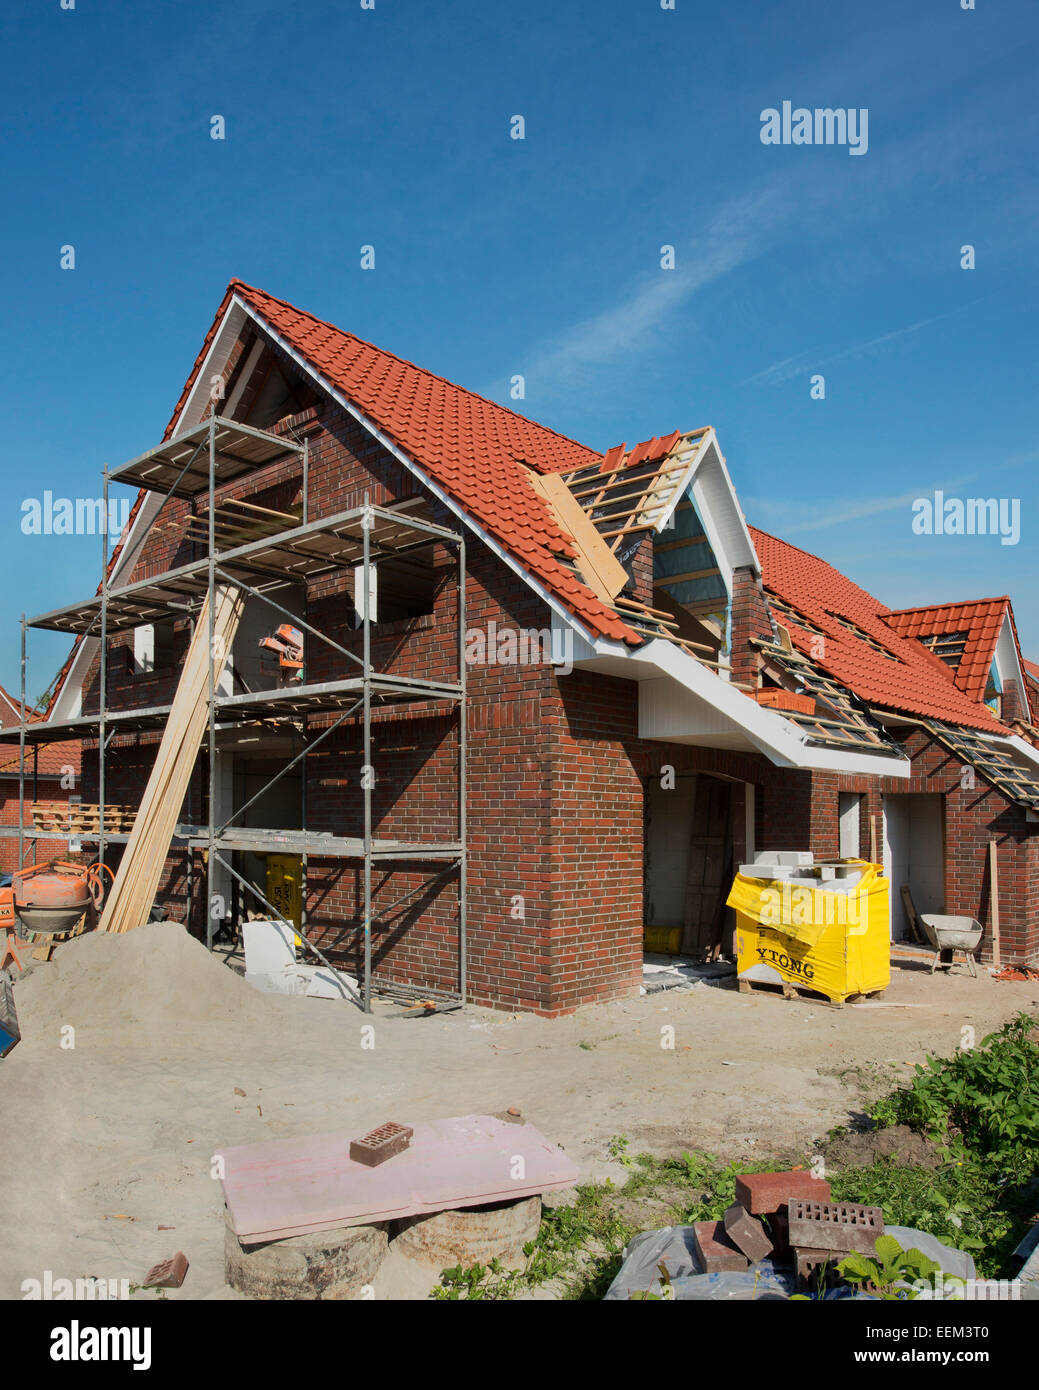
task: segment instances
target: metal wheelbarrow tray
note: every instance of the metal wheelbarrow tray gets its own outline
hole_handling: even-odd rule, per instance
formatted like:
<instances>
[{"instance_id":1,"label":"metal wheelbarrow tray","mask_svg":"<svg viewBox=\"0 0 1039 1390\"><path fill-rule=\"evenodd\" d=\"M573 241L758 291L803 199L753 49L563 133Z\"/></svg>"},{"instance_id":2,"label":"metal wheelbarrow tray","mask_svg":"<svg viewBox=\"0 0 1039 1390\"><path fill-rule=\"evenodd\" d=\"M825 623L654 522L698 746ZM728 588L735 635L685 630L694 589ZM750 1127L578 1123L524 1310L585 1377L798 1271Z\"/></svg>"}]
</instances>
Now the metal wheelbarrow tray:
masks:
<instances>
[{"instance_id":1,"label":"metal wheelbarrow tray","mask_svg":"<svg viewBox=\"0 0 1039 1390\"><path fill-rule=\"evenodd\" d=\"M928 939L935 950L935 955L931 968L932 975L943 951L961 951L965 955L971 975L976 977L974 954L980 942L983 931L982 924L972 917L937 914L920 914L920 921Z\"/></svg>"}]
</instances>

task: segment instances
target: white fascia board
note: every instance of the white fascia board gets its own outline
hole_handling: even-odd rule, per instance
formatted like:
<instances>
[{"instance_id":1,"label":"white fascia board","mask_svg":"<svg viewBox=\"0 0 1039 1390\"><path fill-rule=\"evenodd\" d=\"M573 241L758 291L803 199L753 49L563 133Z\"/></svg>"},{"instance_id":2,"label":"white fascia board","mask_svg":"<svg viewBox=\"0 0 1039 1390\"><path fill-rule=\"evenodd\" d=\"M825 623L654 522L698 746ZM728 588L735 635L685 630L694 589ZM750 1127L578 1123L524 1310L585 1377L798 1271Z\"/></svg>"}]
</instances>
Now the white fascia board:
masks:
<instances>
[{"instance_id":1,"label":"white fascia board","mask_svg":"<svg viewBox=\"0 0 1039 1390\"><path fill-rule=\"evenodd\" d=\"M809 769L901 777L910 776L910 760L890 756L838 751L809 745L805 736L791 721L751 699L729 682L723 680L687 653L670 642L657 639L632 653L632 661L648 663L715 708L748 736L757 747L777 765Z\"/></svg>"},{"instance_id":2,"label":"white fascia board","mask_svg":"<svg viewBox=\"0 0 1039 1390\"><path fill-rule=\"evenodd\" d=\"M554 616L561 619L587 642L593 640L590 632L537 580L470 516L412 459L371 421L345 396L274 330L261 315L236 296L233 303L241 307L288 356L395 458L400 462L506 565L515 573L548 605Z\"/></svg>"},{"instance_id":3,"label":"white fascia board","mask_svg":"<svg viewBox=\"0 0 1039 1390\"><path fill-rule=\"evenodd\" d=\"M658 532L663 531L682 497L690 492L730 597L732 592L732 574L735 568L748 566L760 577L761 566L714 430L713 426L701 441L655 527Z\"/></svg>"},{"instance_id":4,"label":"white fascia board","mask_svg":"<svg viewBox=\"0 0 1039 1390\"><path fill-rule=\"evenodd\" d=\"M812 746L795 724L756 702L669 641L656 639L633 651L618 643L574 641L573 663L637 681L666 677L712 708L776 765L807 770L831 771L852 774L909 778L912 764L907 758L842 751Z\"/></svg>"},{"instance_id":5,"label":"white fascia board","mask_svg":"<svg viewBox=\"0 0 1039 1390\"><path fill-rule=\"evenodd\" d=\"M761 575L761 567L741 509L723 459L716 442L691 481L691 489L700 519L709 538L731 599L733 571L739 567L750 567L757 578Z\"/></svg>"},{"instance_id":6,"label":"white fascia board","mask_svg":"<svg viewBox=\"0 0 1039 1390\"><path fill-rule=\"evenodd\" d=\"M1011 624L1009 610L1005 608L1002 625L994 650L994 661L1001 681L1005 687L1007 680L1016 680L1023 697L1028 702L1027 688L1024 672L1020 662Z\"/></svg>"},{"instance_id":7,"label":"white fascia board","mask_svg":"<svg viewBox=\"0 0 1039 1390\"><path fill-rule=\"evenodd\" d=\"M1021 758L1031 766L1039 769L1039 750L1017 734L1004 738L993 736L985 736L987 741L1013 750Z\"/></svg>"},{"instance_id":8,"label":"white fascia board","mask_svg":"<svg viewBox=\"0 0 1039 1390\"><path fill-rule=\"evenodd\" d=\"M22 713L20 709L1 687L0 690L0 695L10 707L12 711L20 722L22 718Z\"/></svg>"}]
</instances>

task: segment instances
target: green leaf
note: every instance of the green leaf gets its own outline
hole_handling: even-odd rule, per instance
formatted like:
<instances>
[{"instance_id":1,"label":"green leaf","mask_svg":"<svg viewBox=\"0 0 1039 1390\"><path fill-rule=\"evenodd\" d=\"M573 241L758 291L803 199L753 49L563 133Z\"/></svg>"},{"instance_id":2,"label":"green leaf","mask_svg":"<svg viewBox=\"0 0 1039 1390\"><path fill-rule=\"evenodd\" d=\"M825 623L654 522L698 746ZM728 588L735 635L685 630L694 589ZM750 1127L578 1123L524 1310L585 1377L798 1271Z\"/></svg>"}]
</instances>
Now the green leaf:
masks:
<instances>
[{"instance_id":1,"label":"green leaf","mask_svg":"<svg viewBox=\"0 0 1039 1390\"><path fill-rule=\"evenodd\" d=\"M879 1273L879 1267L876 1262L859 1253L852 1253L839 1263L837 1267L840 1274L849 1281L874 1281Z\"/></svg>"},{"instance_id":2,"label":"green leaf","mask_svg":"<svg viewBox=\"0 0 1039 1390\"><path fill-rule=\"evenodd\" d=\"M914 1246L904 1252L902 1263L904 1269L918 1279L931 1279L942 1268L937 1262L928 1257Z\"/></svg>"},{"instance_id":3,"label":"green leaf","mask_svg":"<svg viewBox=\"0 0 1039 1390\"><path fill-rule=\"evenodd\" d=\"M884 1263L894 1262L902 1252L902 1248L899 1243L894 1237L885 1234L876 1238L876 1253Z\"/></svg>"}]
</instances>

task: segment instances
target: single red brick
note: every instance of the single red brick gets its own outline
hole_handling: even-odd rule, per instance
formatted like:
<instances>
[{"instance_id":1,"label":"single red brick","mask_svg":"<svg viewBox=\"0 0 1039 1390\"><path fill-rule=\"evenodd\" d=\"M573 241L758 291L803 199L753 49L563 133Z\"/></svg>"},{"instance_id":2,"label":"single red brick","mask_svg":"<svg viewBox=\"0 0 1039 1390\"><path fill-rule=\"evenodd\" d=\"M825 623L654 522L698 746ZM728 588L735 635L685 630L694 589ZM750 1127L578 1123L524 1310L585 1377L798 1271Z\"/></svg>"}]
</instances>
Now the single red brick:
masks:
<instances>
[{"instance_id":1,"label":"single red brick","mask_svg":"<svg viewBox=\"0 0 1039 1390\"><path fill-rule=\"evenodd\" d=\"M756 1263L773 1253L773 1243L760 1220L749 1214L742 1204L735 1202L726 1210L723 1220L726 1236L752 1263Z\"/></svg>"},{"instance_id":2,"label":"single red brick","mask_svg":"<svg viewBox=\"0 0 1039 1390\"><path fill-rule=\"evenodd\" d=\"M694 1241L704 1273L711 1273L747 1270L749 1263L748 1259L726 1235L724 1222L706 1221L694 1223Z\"/></svg>"},{"instance_id":3,"label":"single red brick","mask_svg":"<svg viewBox=\"0 0 1039 1390\"><path fill-rule=\"evenodd\" d=\"M161 1262L150 1269L144 1279L142 1287L155 1287L178 1288L182 1285L189 1266L185 1255L181 1252L177 1252L172 1258Z\"/></svg>"},{"instance_id":4,"label":"single red brick","mask_svg":"<svg viewBox=\"0 0 1039 1390\"><path fill-rule=\"evenodd\" d=\"M806 1170L788 1170L790 1171L760 1173L740 1175L736 1180L735 1197L750 1213L757 1215L769 1215L785 1207L791 1197L799 1197L814 1201L828 1202L831 1195L828 1182L814 1177Z\"/></svg>"},{"instance_id":5,"label":"single red brick","mask_svg":"<svg viewBox=\"0 0 1039 1390\"><path fill-rule=\"evenodd\" d=\"M413 1132L413 1127L400 1125L395 1122L389 1121L359 1139L350 1141L349 1158L372 1168L408 1149Z\"/></svg>"}]
</instances>

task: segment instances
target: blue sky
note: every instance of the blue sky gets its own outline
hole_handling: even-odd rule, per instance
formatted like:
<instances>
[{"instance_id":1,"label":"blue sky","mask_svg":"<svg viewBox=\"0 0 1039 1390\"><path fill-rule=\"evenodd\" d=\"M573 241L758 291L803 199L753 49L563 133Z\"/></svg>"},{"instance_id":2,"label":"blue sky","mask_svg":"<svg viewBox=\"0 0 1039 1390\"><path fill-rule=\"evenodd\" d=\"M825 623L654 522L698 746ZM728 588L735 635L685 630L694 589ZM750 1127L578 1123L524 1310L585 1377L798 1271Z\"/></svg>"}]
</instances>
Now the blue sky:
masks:
<instances>
[{"instance_id":1,"label":"blue sky","mask_svg":"<svg viewBox=\"0 0 1039 1390\"><path fill-rule=\"evenodd\" d=\"M304 0L292 7L261 0L78 0L69 12L56 0L8 0L3 18L4 188L2 459L8 503L0 553L4 591L0 681L18 690L18 620L92 592L100 570L98 539L21 535L21 501L42 494L95 496L102 464L116 465L158 441L228 280L237 275L452 379L505 401L510 376L526 376L525 413L598 448L709 423L715 426L749 520L831 560L892 607L1010 592L1026 650L1039 658L1035 547L1037 428L1038 14L1033 0L982 0L965 12L959 0L676 3L666 12L657 0L375 0ZM913 534L912 501L934 493L1021 499L1021 541ZM764 146L759 113L786 100L804 107L869 108L869 152L856 158L843 146ZM63 638L31 636L30 695L42 691L68 649ZM63 244L76 246L76 269L58 268ZM825 375L826 400L810 399L812 374ZM360 269L360 247L376 246L376 269ZM961 245L976 247L976 269L960 269ZM209 138L213 114L225 116L226 140ZM526 140L508 138L514 114L525 117ZM660 269L661 246L675 246L675 270Z\"/></svg>"}]
</instances>

